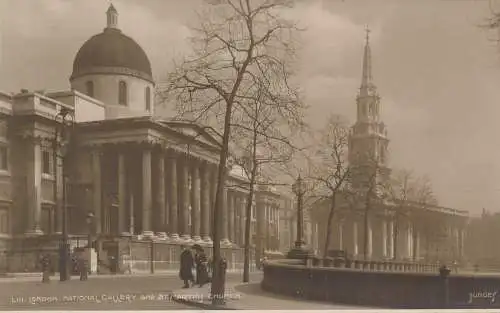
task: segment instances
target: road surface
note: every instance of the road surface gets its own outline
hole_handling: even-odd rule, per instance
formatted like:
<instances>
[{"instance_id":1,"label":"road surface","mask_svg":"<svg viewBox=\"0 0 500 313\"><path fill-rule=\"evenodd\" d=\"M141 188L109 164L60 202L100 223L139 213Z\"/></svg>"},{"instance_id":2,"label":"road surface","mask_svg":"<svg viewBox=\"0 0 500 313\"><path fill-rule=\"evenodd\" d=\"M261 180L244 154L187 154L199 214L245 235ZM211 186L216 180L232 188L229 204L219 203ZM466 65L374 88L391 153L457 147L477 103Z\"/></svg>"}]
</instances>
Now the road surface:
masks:
<instances>
[{"instance_id":1,"label":"road surface","mask_svg":"<svg viewBox=\"0 0 500 313\"><path fill-rule=\"evenodd\" d=\"M182 284L176 274L168 276L118 276L107 278L95 278L89 277L88 281L82 282L76 279L60 283L54 276L52 282L45 284L33 281L11 282L0 283L0 310L106 310L145 310L149 309L162 310L170 310L193 309L185 305L174 302L171 298L171 291L178 289ZM241 281L241 274L228 274L228 283Z\"/></svg>"}]
</instances>

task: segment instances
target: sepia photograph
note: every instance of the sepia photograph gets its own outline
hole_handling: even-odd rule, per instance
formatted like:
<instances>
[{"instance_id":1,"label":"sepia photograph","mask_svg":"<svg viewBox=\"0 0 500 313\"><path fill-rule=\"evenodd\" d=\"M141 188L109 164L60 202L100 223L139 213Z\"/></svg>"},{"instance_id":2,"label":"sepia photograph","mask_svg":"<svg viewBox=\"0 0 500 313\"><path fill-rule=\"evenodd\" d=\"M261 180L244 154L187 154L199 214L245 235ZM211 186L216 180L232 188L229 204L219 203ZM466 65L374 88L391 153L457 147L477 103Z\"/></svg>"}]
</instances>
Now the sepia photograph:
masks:
<instances>
[{"instance_id":1,"label":"sepia photograph","mask_svg":"<svg viewBox=\"0 0 500 313\"><path fill-rule=\"evenodd\" d=\"M0 0L0 311L282 310L379 311L397 310L500 309L500 187L500 88L500 0Z\"/></svg>"}]
</instances>

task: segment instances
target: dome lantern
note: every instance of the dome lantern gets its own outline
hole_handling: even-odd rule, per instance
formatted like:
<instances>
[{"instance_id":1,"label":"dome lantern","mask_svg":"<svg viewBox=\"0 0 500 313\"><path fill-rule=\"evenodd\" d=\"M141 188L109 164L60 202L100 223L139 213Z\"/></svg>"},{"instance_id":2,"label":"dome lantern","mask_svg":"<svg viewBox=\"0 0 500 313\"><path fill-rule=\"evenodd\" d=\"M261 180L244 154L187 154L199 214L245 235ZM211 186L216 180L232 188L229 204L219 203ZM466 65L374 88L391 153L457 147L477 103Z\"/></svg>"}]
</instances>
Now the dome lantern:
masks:
<instances>
[{"instance_id":1,"label":"dome lantern","mask_svg":"<svg viewBox=\"0 0 500 313\"><path fill-rule=\"evenodd\" d=\"M113 4L110 4L110 5L106 13L107 15L107 28L119 29L118 28L118 13Z\"/></svg>"}]
</instances>

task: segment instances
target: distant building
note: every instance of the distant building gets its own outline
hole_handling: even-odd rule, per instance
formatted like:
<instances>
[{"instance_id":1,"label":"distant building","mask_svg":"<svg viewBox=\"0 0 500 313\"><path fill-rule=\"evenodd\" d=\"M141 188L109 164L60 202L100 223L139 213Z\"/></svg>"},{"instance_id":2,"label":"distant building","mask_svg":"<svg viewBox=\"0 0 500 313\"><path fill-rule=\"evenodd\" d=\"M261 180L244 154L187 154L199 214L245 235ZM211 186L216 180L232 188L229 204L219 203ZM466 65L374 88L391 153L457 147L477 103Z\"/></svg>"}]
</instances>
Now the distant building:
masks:
<instances>
[{"instance_id":1,"label":"distant building","mask_svg":"<svg viewBox=\"0 0 500 313\"><path fill-rule=\"evenodd\" d=\"M471 218L467 229L467 235L465 241L465 252L471 265L476 264L483 270L494 269L498 271L500 267L500 251L494 247L495 243L492 242L496 239L500 237L500 213L489 213L483 209L482 215L479 217L475 217Z\"/></svg>"},{"instance_id":2,"label":"distant building","mask_svg":"<svg viewBox=\"0 0 500 313\"><path fill-rule=\"evenodd\" d=\"M469 212L432 205L424 205L410 202L400 203L381 200L372 204L365 221L366 200L358 196L353 200L347 195L339 194L331 232L330 249L344 250L355 258L364 258L378 260L389 259L439 261L464 260L464 241ZM361 84L357 98L357 119L351 130L348 153L351 169L352 187L361 194L372 187L384 184L390 177L388 146L389 142L387 130L380 117L380 98L372 77L372 64L370 43L367 35L364 52ZM316 233L312 238L319 238L318 250L323 251L327 232L327 224L330 200L319 199L310 206L314 226L312 228Z\"/></svg>"},{"instance_id":3,"label":"distant building","mask_svg":"<svg viewBox=\"0 0 500 313\"><path fill-rule=\"evenodd\" d=\"M103 243L97 248L115 256L120 253L120 238L132 237L138 239L161 238L173 243L183 244L195 242L211 246L213 229L213 207L215 196L220 143L214 135L199 125L155 118L154 93L155 83L150 62L145 52L134 40L123 33L118 26L118 11L110 4L105 29L85 42L76 55L70 80L71 90L49 93L23 90L18 94L0 93L0 249L25 251L57 246L63 227L62 211L66 207L68 232L73 244L86 240L89 230ZM240 167L232 166L222 200L222 245L226 250L234 252L233 263L241 263L239 252L244 243L245 202L248 194L247 181ZM279 248L279 200L281 195L272 190L257 190L252 217L252 243L262 250ZM69 127L63 127L61 118L56 118L61 111L67 111L73 122ZM90 212L94 214L91 230L85 221ZM66 187L66 203L63 204L63 183ZM165 258L176 257L166 252ZM63 162L64 149L67 153Z\"/></svg>"}]
</instances>

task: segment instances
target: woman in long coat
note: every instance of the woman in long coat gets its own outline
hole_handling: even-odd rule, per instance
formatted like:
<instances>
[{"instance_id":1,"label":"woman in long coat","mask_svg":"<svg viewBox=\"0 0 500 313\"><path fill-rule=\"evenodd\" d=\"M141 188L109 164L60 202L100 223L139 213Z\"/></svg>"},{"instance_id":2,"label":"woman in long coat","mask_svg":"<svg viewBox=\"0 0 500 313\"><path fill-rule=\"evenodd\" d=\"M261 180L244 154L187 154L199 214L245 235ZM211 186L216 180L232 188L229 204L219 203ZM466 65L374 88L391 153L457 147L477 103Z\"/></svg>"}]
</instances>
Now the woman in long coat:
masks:
<instances>
[{"instance_id":1,"label":"woman in long coat","mask_svg":"<svg viewBox=\"0 0 500 313\"><path fill-rule=\"evenodd\" d=\"M192 253L190 250L183 246L182 248L182 252L180 256L180 279L184 281L184 285L183 288L188 288L190 287L189 282L194 283L194 279L192 270L193 270L194 265L194 261Z\"/></svg>"},{"instance_id":2,"label":"woman in long coat","mask_svg":"<svg viewBox=\"0 0 500 313\"><path fill-rule=\"evenodd\" d=\"M196 252L195 256L196 272L196 283L200 286L198 287L202 287L209 282L208 267L208 259L202 247L198 245L196 245L192 247L194 248Z\"/></svg>"}]
</instances>

